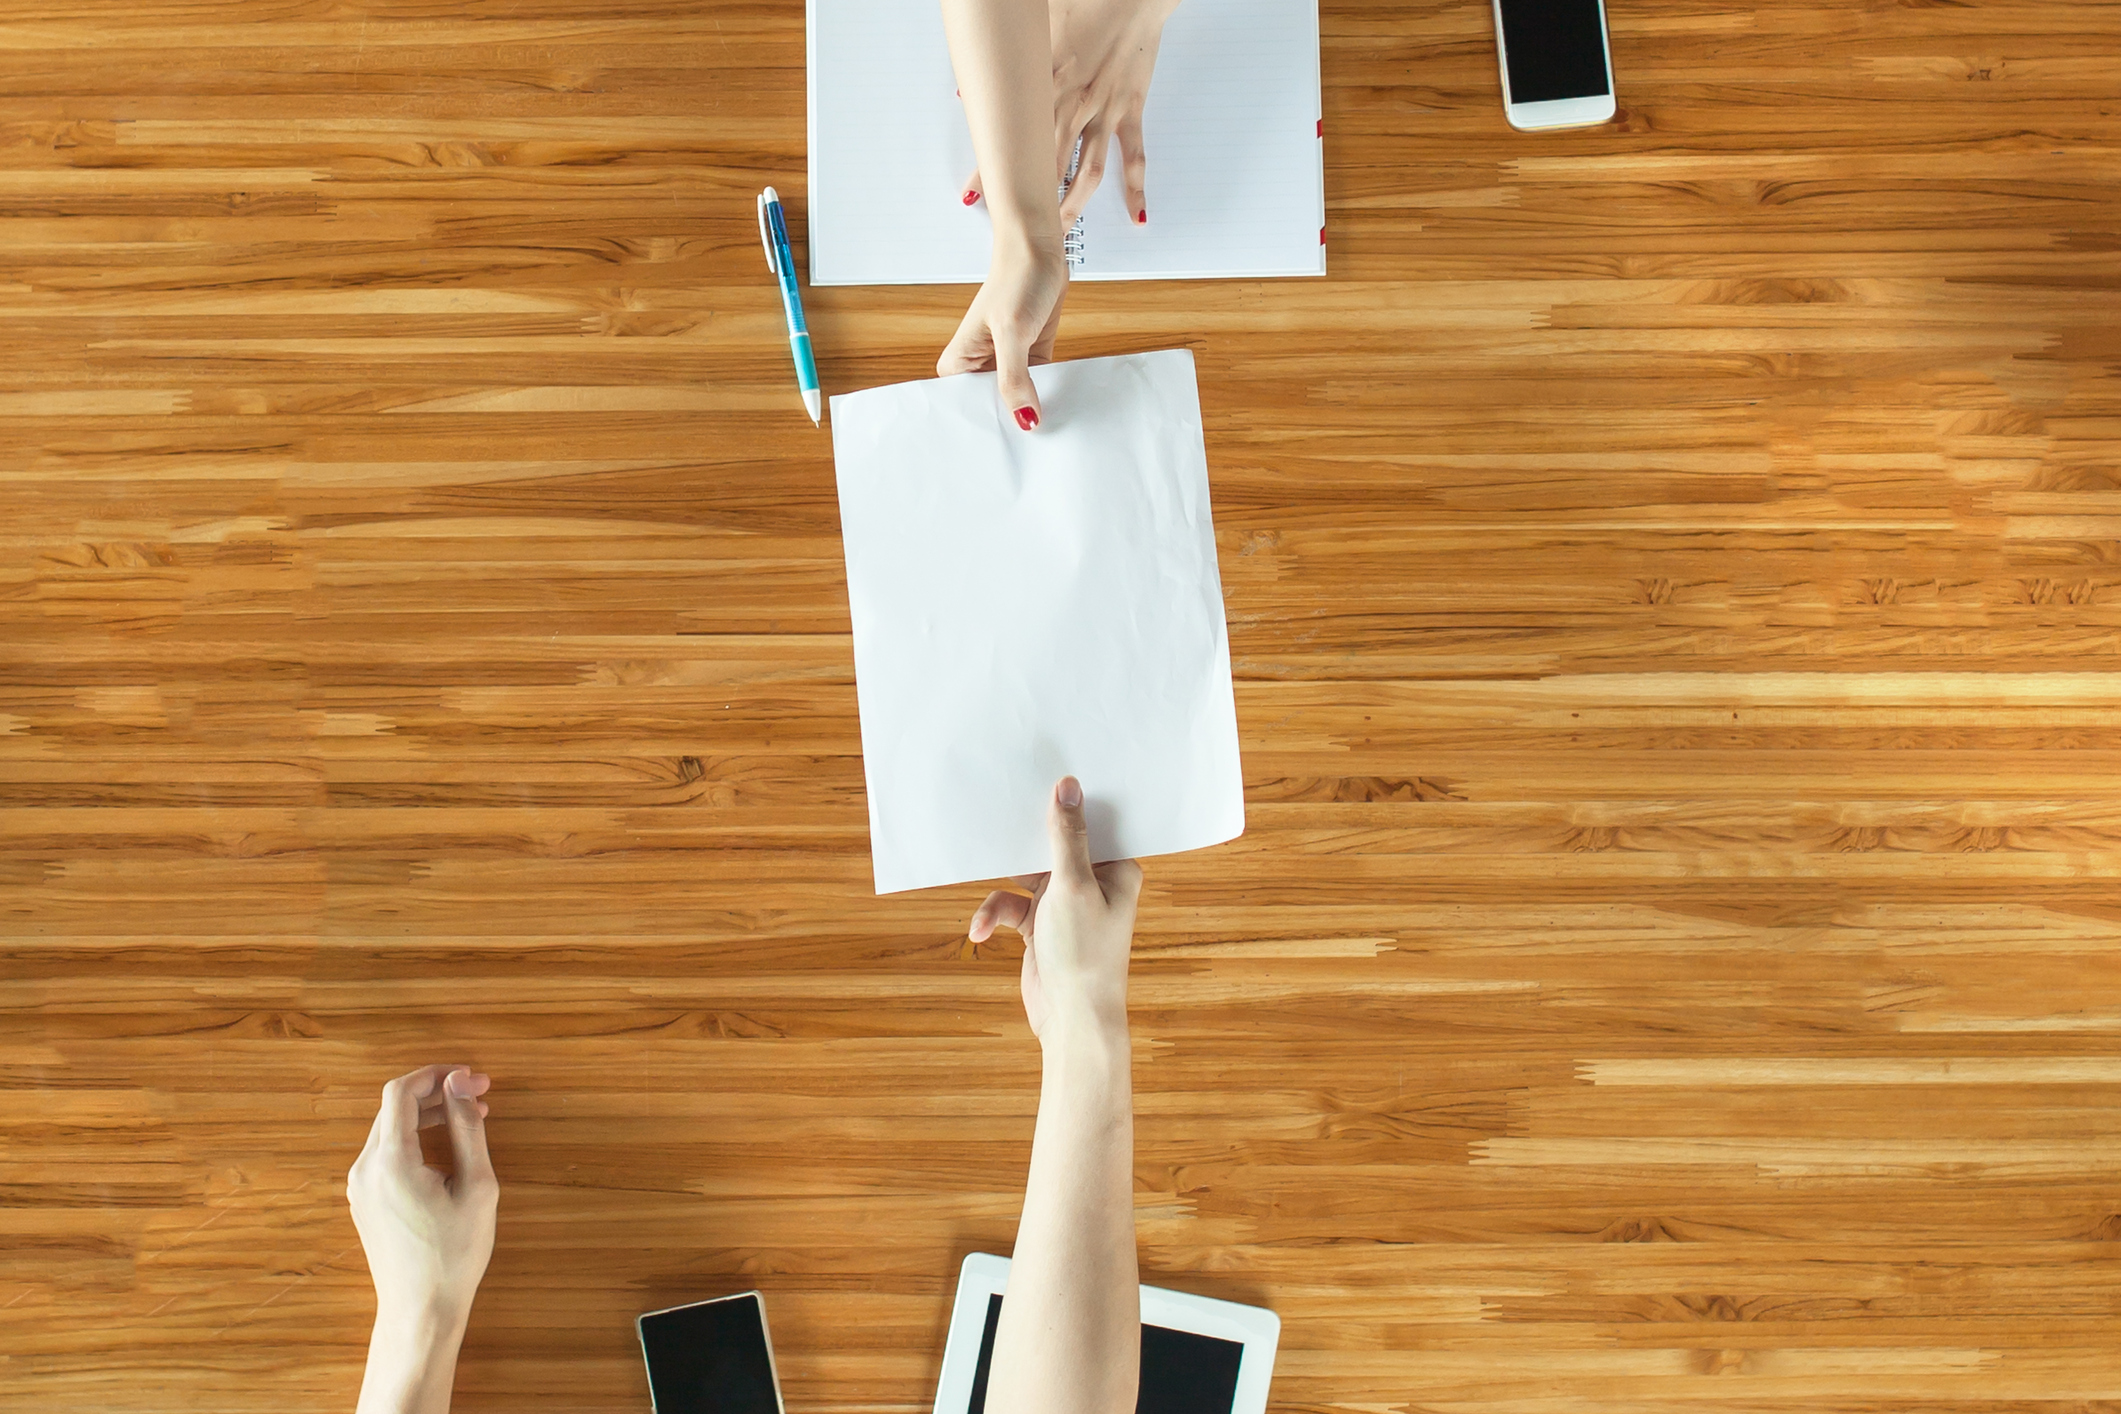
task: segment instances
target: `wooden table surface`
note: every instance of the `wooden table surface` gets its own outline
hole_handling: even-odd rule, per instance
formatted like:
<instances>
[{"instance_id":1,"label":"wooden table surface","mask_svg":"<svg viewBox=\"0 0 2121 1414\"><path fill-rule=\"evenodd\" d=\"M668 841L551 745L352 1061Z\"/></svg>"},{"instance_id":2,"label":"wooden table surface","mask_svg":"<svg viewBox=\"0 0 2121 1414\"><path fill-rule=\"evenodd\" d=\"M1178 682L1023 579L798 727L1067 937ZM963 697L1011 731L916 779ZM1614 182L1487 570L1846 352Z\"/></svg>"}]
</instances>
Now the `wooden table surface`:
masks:
<instances>
[{"instance_id":1,"label":"wooden table surface","mask_svg":"<svg viewBox=\"0 0 2121 1414\"><path fill-rule=\"evenodd\" d=\"M1186 345L1198 358L1244 752L1250 829L1232 846L1150 863L1136 967L1139 1228L1145 1280L1276 1307L1286 1322L1273 1395L1279 1411L2091 1411L2121 1393L2121 6L2106 0L1612 0L1622 118L1589 134L1519 136L1503 124L1486 0L1327 0L1323 13L1329 279L1088 287L1069 296L1063 357ZM751 201L771 181L804 231L803 16L795 2L27 0L0 26L0 1409L349 1410L371 1305L342 1184L386 1076L436 1058L490 1068L503 1216L459 1377L459 1409L646 1411L633 1314L753 1285L766 1291L790 1414L927 1409L958 1259L1011 1244L1036 1094L1011 945L965 941L978 887L874 898L829 440L797 408ZM927 375L968 290L829 289L808 298L828 392Z\"/></svg>"}]
</instances>

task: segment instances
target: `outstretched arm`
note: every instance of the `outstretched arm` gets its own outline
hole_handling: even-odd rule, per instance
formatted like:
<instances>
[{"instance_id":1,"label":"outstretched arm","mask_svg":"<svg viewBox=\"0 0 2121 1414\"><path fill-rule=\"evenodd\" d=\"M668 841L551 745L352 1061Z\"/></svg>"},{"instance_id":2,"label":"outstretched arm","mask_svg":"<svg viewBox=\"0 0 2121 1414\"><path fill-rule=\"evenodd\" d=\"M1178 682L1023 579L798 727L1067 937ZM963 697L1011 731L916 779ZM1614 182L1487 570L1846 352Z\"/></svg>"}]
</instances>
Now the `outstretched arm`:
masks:
<instances>
[{"instance_id":1,"label":"outstretched arm","mask_svg":"<svg viewBox=\"0 0 2121 1414\"><path fill-rule=\"evenodd\" d=\"M993 250L988 275L937 365L939 375L994 369L1001 395L1023 431L1039 425L1039 402L1028 372L1031 363L1049 361L1067 282L1054 155L1053 92L1047 0L941 0L949 46L993 223Z\"/></svg>"},{"instance_id":2,"label":"outstretched arm","mask_svg":"<svg viewBox=\"0 0 2121 1414\"><path fill-rule=\"evenodd\" d=\"M1044 1051L1042 1087L1025 1201L990 1367L988 1407L1004 1414L1133 1414L1138 1384L1140 1319L1132 1192L1132 1110L1126 979L1141 872L1131 860L1092 867L1079 782L1062 780L1048 811L1055 867L1049 875L1031 881L1032 897L997 891L976 912L969 932L982 941L999 925L1014 927L1027 938L1022 987L1028 1017Z\"/></svg>"}]
</instances>

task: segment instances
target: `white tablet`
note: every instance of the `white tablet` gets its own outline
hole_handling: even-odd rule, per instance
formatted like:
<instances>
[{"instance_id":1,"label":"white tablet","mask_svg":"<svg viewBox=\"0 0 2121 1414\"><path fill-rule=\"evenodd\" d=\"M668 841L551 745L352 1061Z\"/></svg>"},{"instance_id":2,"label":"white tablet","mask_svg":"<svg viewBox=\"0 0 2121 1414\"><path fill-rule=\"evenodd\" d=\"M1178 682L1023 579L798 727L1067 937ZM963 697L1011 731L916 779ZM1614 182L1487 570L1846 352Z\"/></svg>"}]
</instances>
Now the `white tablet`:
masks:
<instances>
[{"instance_id":1,"label":"white tablet","mask_svg":"<svg viewBox=\"0 0 2121 1414\"><path fill-rule=\"evenodd\" d=\"M1263 1414L1265 1410L1281 1321L1273 1311L1144 1285L1139 1289L1142 1319L1141 1374L1137 1414ZM1010 1263L1008 1258L974 1252L963 1261L933 1414L983 1414L990 1358Z\"/></svg>"}]
</instances>

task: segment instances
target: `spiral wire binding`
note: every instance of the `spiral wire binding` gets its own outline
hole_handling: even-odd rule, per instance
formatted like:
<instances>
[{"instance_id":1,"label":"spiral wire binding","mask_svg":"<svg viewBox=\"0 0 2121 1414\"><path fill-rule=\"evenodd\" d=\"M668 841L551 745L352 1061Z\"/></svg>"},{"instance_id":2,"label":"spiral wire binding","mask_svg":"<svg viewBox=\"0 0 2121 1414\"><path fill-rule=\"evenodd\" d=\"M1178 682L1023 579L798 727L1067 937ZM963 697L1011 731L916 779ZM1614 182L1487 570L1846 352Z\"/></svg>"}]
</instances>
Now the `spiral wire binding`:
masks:
<instances>
[{"instance_id":1,"label":"spiral wire binding","mask_svg":"<svg viewBox=\"0 0 2121 1414\"><path fill-rule=\"evenodd\" d=\"M1071 270L1081 267L1085 260L1085 243L1082 217L1078 217L1065 234L1063 240L1064 255ZM1078 138L1066 175L1058 190L1059 199L1064 200L1080 169L1083 155L1082 140Z\"/></svg>"}]
</instances>

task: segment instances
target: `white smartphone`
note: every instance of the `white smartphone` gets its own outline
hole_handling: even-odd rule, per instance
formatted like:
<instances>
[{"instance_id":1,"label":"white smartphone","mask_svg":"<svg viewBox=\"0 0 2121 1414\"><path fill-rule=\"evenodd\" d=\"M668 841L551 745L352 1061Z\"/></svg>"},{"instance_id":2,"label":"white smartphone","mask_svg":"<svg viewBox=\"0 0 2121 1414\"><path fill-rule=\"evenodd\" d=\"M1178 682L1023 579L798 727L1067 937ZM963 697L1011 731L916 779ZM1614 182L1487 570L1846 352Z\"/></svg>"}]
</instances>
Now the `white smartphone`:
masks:
<instances>
[{"instance_id":1,"label":"white smartphone","mask_svg":"<svg viewBox=\"0 0 2121 1414\"><path fill-rule=\"evenodd\" d=\"M1543 130L1594 125L1611 119L1617 111L1612 76L1603 0L1492 0L1507 120L1519 130Z\"/></svg>"}]
</instances>

